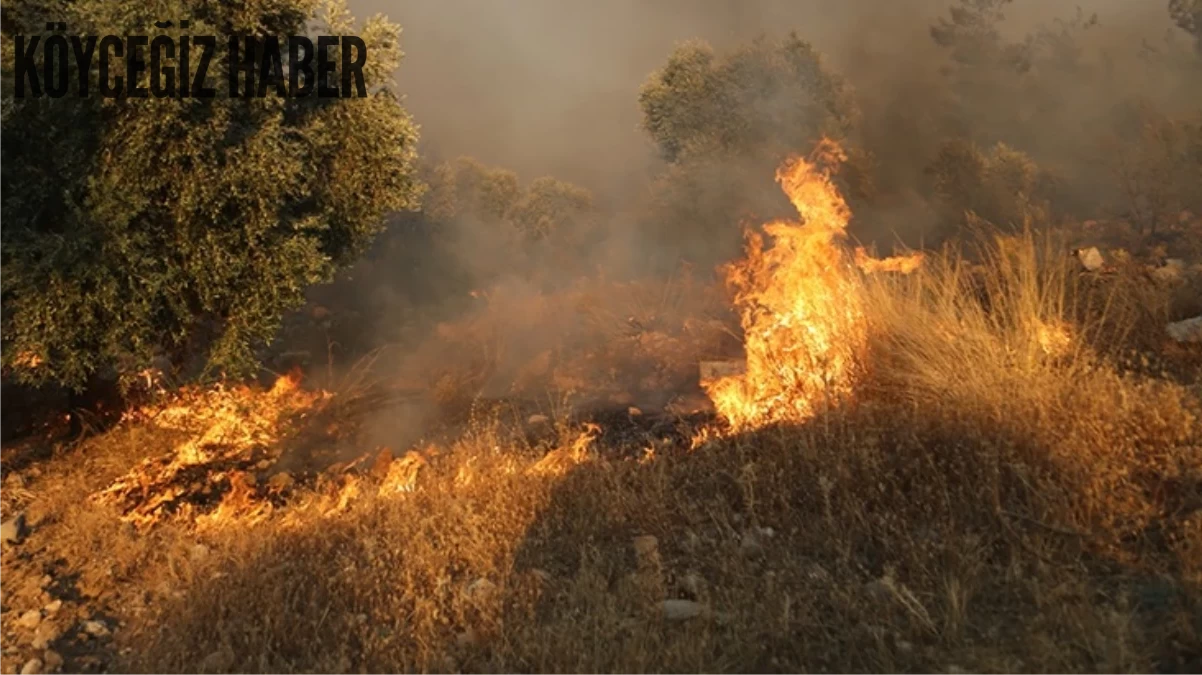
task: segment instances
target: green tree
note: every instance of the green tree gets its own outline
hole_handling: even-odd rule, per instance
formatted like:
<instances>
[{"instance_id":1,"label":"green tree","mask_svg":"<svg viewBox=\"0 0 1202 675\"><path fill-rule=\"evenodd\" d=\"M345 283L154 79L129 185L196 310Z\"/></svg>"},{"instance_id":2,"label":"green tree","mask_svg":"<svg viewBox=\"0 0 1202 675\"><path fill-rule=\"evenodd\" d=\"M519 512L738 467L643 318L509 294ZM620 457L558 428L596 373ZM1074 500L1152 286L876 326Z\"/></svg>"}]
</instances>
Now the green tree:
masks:
<instances>
[{"instance_id":1,"label":"green tree","mask_svg":"<svg viewBox=\"0 0 1202 675\"><path fill-rule=\"evenodd\" d=\"M237 3L139 2L132 0L85 0L58 3L14 0L4 6L3 204L3 364L18 381L29 384L60 383L79 389L95 374L141 368L164 355L179 365L194 359L205 374L245 375L254 371L256 347L271 339L285 310L301 305L305 287L328 279L367 248L389 212L416 207L421 188L415 170L417 130L395 92L390 77L400 59L399 28L378 15L357 28L341 3L304 0L245 0ZM216 98L13 98L13 36L41 34L46 21L66 21L72 35L180 35L178 28L154 28L165 17L191 19L189 34L246 34L282 36L307 33L310 21L322 22L321 34L359 35L367 45L366 98L229 98L224 90L224 65L215 63L208 73ZM94 92L99 82L95 59L89 77Z\"/></svg>"},{"instance_id":2,"label":"green tree","mask_svg":"<svg viewBox=\"0 0 1202 675\"><path fill-rule=\"evenodd\" d=\"M806 150L822 134L841 139L852 133L859 116L850 85L826 66L820 53L792 32L785 40L771 41L763 38L719 58L705 42L688 42L674 50L664 67L652 74L641 89L639 100L643 113L643 125L668 162L677 162L694 153L768 151L781 155Z\"/></svg>"},{"instance_id":3,"label":"green tree","mask_svg":"<svg viewBox=\"0 0 1202 675\"><path fill-rule=\"evenodd\" d=\"M822 136L851 141L861 116L849 84L827 66L821 54L793 32L781 40L760 39L727 54L717 55L709 45L695 41L678 46L662 68L651 74L641 89L639 100L643 114L643 126L670 167L657 179L644 211L644 228L657 243L646 252L670 270L680 257L705 265L729 258L741 245L741 224L795 214L773 180L775 169L788 154L807 152ZM870 158L852 145L846 188L855 196L867 195L871 186Z\"/></svg>"},{"instance_id":4,"label":"green tree","mask_svg":"<svg viewBox=\"0 0 1202 675\"><path fill-rule=\"evenodd\" d=\"M1002 229L1020 229L1029 221L1038 224L1045 223L1049 216L1049 204L1053 194L1054 182L1030 157L1001 143L995 144L987 154L967 141L955 140L943 144L927 172L932 177L933 189L946 211L945 231L951 232L976 216Z\"/></svg>"}]
</instances>

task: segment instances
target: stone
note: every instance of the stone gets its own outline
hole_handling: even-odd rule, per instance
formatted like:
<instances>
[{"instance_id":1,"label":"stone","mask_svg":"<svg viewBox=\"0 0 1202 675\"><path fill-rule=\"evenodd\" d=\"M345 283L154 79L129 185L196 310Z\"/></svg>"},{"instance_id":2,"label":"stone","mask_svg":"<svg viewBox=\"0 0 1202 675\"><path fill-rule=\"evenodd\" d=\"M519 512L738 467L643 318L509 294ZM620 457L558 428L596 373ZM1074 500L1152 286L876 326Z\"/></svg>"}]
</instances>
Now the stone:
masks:
<instances>
[{"instance_id":1,"label":"stone","mask_svg":"<svg viewBox=\"0 0 1202 675\"><path fill-rule=\"evenodd\" d=\"M61 599L55 599L47 604L43 609L49 615L57 613L62 607L63 603Z\"/></svg>"},{"instance_id":2,"label":"stone","mask_svg":"<svg viewBox=\"0 0 1202 675\"><path fill-rule=\"evenodd\" d=\"M35 650L44 650L60 636L62 631L51 621L44 621L36 628L31 645Z\"/></svg>"},{"instance_id":3,"label":"stone","mask_svg":"<svg viewBox=\"0 0 1202 675\"><path fill-rule=\"evenodd\" d=\"M53 650L46 650L43 655L44 670L47 672L54 672L60 669L64 664L64 659L59 653Z\"/></svg>"},{"instance_id":4,"label":"stone","mask_svg":"<svg viewBox=\"0 0 1202 675\"><path fill-rule=\"evenodd\" d=\"M1178 342L1189 343L1195 343L1202 342L1202 315L1193 318L1168 324L1166 328L1167 332L1171 338Z\"/></svg>"},{"instance_id":5,"label":"stone","mask_svg":"<svg viewBox=\"0 0 1202 675\"><path fill-rule=\"evenodd\" d=\"M27 534L26 519L24 512L19 514L0 524L0 542L5 546L12 544L19 544Z\"/></svg>"},{"instance_id":6,"label":"stone","mask_svg":"<svg viewBox=\"0 0 1202 675\"><path fill-rule=\"evenodd\" d=\"M1102 269L1105 263L1104 259L1097 247L1088 247L1090 248L1077 249L1075 253L1082 266L1088 271L1094 272Z\"/></svg>"},{"instance_id":7,"label":"stone","mask_svg":"<svg viewBox=\"0 0 1202 675\"><path fill-rule=\"evenodd\" d=\"M549 421L549 417L545 415L539 414L531 414L527 420L527 424L531 426L536 426L548 423Z\"/></svg>"},{"instance_id":8,"label":"stone","mask_svg":"<svg viewBox=\"0 0 1202 675\"><path fill-rule=\"evenodd\" d=\"M728 377L743 375L746 373L746 362L742 360L727 360L725 361L703 361L699 363L700 381L703 384L716 381Z\"/></svg>"},{"instance_id":9,"label":"stone","mask_svg":"<svg viewBox=\"0 0 1202 675\"><path fill-rule=\"evenodd\" d=\"M764 547L760 536L755 529L744 531L740 543L740 551L745 555L751 557L758 557L764 553Z\"/></svg>"},{"instance_id":10,"label":"stone","mask_svg":"<svg viewBox=\"0 0 1202 675\"><path fill-rule=\"evenodd\" d=\"M32 658L24 664L21 670L21 675L37 675L44 672L44 665L41 659L36 658Z\"/></svg>"},{"instance_id":11,"label":"stone","mask_svg":"<svg viewBox=\"0 0 1202 675\"><path fill-rule=\"evenodd\" d=\"M107 626L103 621L97 620L90 620L82 622L83 631L89 635L98 638L108 636L110 632Z\"/></svg>"},{"instance_id":12,"label":"stone","mask_svg":"<svg viewBox=\"0 0 1202 675\"><path fill-rule=\"evenodd\" d=\"M233 666L235 662L235 655L228 647L211 653L202 659L199 670L202 672L224 672L230 670Z\"/></svg>"},{"instance_id":13,"label":"stone","mask_svg":"<svg viewBox=\"0 0 1202 675\"><path fill-rule=\"evenodd\" d=\"M468 596L479 599L485 599L492 595L497 589L496 585L487 579L483 578L478 578L469 585L466 590Z\"/></svg>"},{"instance_id":14,"label":"stone","mask_svg":"<svg viewBox=\"0 0 1202 675\"><path fill-rule=\"evenodd\" d=\"M17 623L20 626L27 629L36 629L42 620L42 616L40 610L33 609L24 613L18 618Z\"/></svg>"},{"instance_id":15,"label":"stone","mask_svg":"<svg viewBox=\"0 0 1202 675\"><path fill-rule=\"evenodd\" d=\"M708 613L708 608L704 605L700 603L688 600L676 599L663 600L662 606L663 616L666 620L673 621L683 621L702 616Z\"/></svg>"},{"instance_id":16,"label":"stone","mask_svg":"<svg viewBox=\"0 0 1202 675\"><path fill-rule=\"evenodd\" d=\"M641 410L634 406L630 406L627 411L629 416L634 417L640 416L643 414Z\"/></svg>"}]
</instances>

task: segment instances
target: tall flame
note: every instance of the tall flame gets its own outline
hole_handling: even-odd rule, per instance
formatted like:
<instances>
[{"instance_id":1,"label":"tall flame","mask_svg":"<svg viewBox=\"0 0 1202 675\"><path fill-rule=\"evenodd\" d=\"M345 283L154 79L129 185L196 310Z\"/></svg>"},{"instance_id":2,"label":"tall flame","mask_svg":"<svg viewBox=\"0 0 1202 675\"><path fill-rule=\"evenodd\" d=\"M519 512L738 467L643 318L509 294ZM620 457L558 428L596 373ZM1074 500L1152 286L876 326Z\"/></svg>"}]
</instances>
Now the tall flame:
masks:
<instances>
[{"instance_id":1,"label":"tall flame","mask_svg":"<svg viewBox=\"0 0 1202 675\"><path fill-rule=\"evenodd\" d=\"M863 303L863 271L910 271L919 264L921 256L883 261L868 257L861 249L853 255L844 242L851 211L830 177L847 156L837 143L824 138L809 158L791 158L778 169L776 178L801 217L801 222L776 221L763 225L763 233L748 231L746 257L723 268L745 331L746 371L704 384L717 410L736 431L775 422L805 420L815 415L821 408L850 394L867 347L868 335ZM772 239L772 247L766 247L764 234Z\"/></svg>"}]
</instances>

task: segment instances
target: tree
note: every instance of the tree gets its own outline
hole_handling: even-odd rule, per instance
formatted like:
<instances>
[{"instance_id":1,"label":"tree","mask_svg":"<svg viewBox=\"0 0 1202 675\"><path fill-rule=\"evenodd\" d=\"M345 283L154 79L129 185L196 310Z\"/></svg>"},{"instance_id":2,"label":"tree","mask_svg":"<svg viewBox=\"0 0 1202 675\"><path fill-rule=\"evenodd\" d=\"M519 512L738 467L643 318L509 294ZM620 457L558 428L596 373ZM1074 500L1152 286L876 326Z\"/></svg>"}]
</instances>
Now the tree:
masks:
<instances>
[{"instance_id":1,"label":"tree","mask_svg":"<svg viewBox=\"0 0 1202 675\"><path fill-rule=\"evenodd\" d=\"M670 167L657 179L645 211L645 227L658 244L646 252L661 259L653 262L673 269L679 256L704 265L728 258L740 249L741 224L794 214L773 179L778 164L791 153L807 152L821 136L848 140L856 131L860 115L850 85L827 66L820 53L794 33L781 40L760 39L722 56L702 41L679 45L662 68L651 74L641 89L639 100L643 115L643 126ZM843 177L859 179L843 187L858 195L870 187L869 171L847 171ZM851 169L867 167L870 158L853 147Z\"/></svg>"},{"instance_id":2,"label":"tree","mask_svg":"<svg viewBox=\"0 0 1202 675\"><path fill-rule=\"evenodd\" d=\"M762 38L719 59L707 44L695 41L681 45L671 54L666 65L648 78L638 96L643 113L643 125L668 162L679 162L691 154L719 151L736 152L767 150L780 154L803 151L822 135L843 139L853 130L860 115L849 84L827 68L820 53L794 33L778 43Z\"/></svg>"},{"instance_id":3,"label":"tree","mask_svg":"<svg viewBox=\"0 0 1202 675\"><path fill-rule=\"evenodd\" d=\"M363 98L229 98L223 85L224 69L216 64L208 70L216 98L25 98L4 100L3 121L3 364L18 381L29 384L60 383L78 389L96 375L143 368L165 355L177 366L196 360L198 374L239 376L254 372L254 347L270 340L285 310L301 305L305 287L328 279L367 248L389 212L416 207L421 188L415 172L417 130L394 91L391 75L400 59L399 27L377 16L356 30L368 47L365 77L370 94ZM167 5L129 0L82 0L59 3L14 0L4 6L4 49L12 50L14 34L38 35L47 21L65 21L74 35L180 35L179 28L154 28L165 17L191 19L189 34L303 35L310 20L324 22L323 34L348 35L356 28L341 3L310 0L245 0L235 3L169 1ZM11 91L13 54L4 52L6 91ZM98 72L95 59L88 77L95 92Z\"/></svg>"},{"instance_id":4,"label":"tree","mask_svg":"<svg viewBox=\"0 0 1202 675\"><path fill-rule=\"evenodd\" d=\"M987 154L967 141L954 140L943 144L927 172L932 179L934 191L947 211L946 231L953 231L976 216L1002 229L1020 229L1029 221L1037 223L1045 222L1049 215L1049 204L1054 184L1050 177L1025 154L998 142Z\"/></svg>"},{"instance_id":5,"label":"tree","mask_svg":"<svg viewBox=\"0 0 1202 675\"><path fill-rule=\"evenodd\" d=\"M455 259L477 286L486 285L505 275L517 275L529 279L538 277L562 279L562 272L578 272L578 264L586 255L585 248L599 236L599 215L590 192L573 184L550 177L539 177L523 187L514 171L486 166L473 158L462 157L429 169L429 192L421 208L429 227L435 231L439 248Z\"/></svg>"}]
</instances>

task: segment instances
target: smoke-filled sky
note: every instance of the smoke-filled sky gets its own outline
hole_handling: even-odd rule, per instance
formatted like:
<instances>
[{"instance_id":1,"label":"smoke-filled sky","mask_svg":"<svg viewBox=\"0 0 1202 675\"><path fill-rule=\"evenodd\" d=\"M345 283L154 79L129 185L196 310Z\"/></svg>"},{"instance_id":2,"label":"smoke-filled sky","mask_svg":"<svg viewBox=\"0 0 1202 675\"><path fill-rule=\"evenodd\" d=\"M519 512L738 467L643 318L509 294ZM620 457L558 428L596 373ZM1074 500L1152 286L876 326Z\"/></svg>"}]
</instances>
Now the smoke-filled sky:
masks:
<instances>
[{"instance_id":1,"label":"smoke-filled sky","mask_svg":"<svg viewBox=\"0 0 1202 675\"><path fill-rule=\"evenodd\" d=\"M409 108L423 128L423 151L432 158L468 154L517 171L525 180L548 174L580 183L603 195L643 184L650 148L639 129L638 88L649 73L663 63L676 42L699 37L719 47L748 40L761 33L776 37L795 29L845 70L867 69L872 74L897 68L919 50L931 50L927 27L949 4L948 0L656 0L352 0L351 9L361 18L381 11L403 26L402 44L406 57L398 76ZM1022 32L1039 22L1072 15L1077 7L1100 14L1104 23L1121 24L1131 12L1155 9L1164 16L1163 0L1017 0L1008 11L1009 28Z\"/></svg>"}]
</instances>

